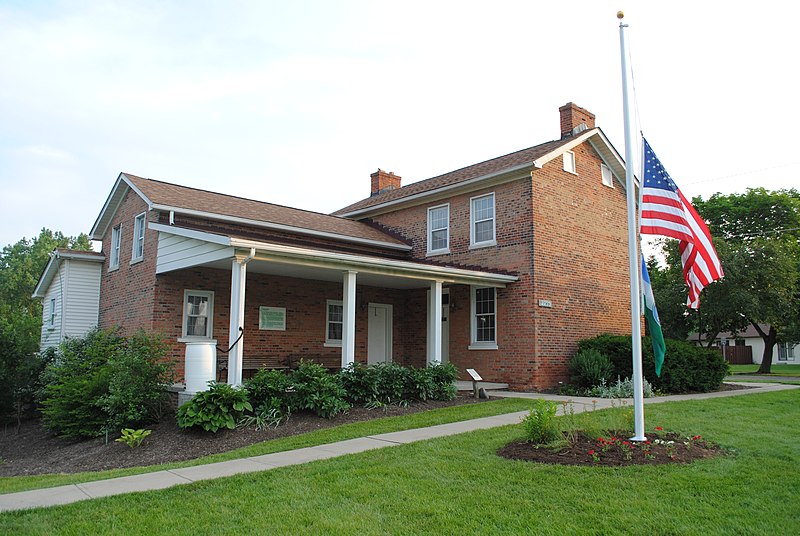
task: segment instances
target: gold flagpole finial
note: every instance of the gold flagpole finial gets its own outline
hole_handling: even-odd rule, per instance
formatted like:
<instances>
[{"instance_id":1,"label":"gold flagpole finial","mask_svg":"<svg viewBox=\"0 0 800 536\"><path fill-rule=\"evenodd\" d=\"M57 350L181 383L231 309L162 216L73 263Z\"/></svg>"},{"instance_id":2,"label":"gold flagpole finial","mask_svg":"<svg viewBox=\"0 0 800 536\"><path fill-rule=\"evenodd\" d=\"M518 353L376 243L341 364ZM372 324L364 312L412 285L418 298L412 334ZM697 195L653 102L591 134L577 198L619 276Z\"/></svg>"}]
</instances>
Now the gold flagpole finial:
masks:
<instances>
[{"instance_id":1,"label":"gold flagpole finial","mask_svg":"<svg viewBox=\"0 0 800 536\"><path fill-rule=\"evenodd\" d=\"M617 12L617 17L620 21L621 20L624 18L624 12L620 10L620 11Z\"/></svg>"}]
</instances>

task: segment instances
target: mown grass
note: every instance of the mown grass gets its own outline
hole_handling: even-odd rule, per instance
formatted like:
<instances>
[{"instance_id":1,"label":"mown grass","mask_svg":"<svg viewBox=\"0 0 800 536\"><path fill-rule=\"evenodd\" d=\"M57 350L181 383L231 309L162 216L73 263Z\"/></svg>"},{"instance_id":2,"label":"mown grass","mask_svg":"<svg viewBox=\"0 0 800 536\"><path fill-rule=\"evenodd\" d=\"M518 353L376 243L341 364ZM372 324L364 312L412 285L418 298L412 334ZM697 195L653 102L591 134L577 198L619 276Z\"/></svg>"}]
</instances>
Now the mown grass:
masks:
<instances>
[{"instance_id":1,"label":"mown grass","mask_svg":"<svg viewBox=\"0 0 800 536\"><path fill-rule=\"evenodd\" d=\"M796 468L800 458L800 389L769 393L645 406L648 430L656 426L688 434L699 434L728 448L729 455L686 465L638 466L618 468L551 466L505 460L495 455L496 449L520 435L520 426L492 429L269 471L198 483L166 490L112 497L53 508L0 514L0 534L195 534L199 533L276 534L763 534L797 534L800 527L800 510L796 507L800 489ZM614 420L612 410L575 417Z\"/></svg>"},{"instance_id":2,"label":"mown grass","mask_svg":"<svg viewBox=\"0 0 800 536\"><path fill-rule=\"evenodd\" d=\"M95 472L9 477L0 477L0 493L5 493L99 480L181 467L185 467L320 445L364 436L436 425L526 410L532 407L532 400L510 398L481 403L448 407L401 416L379 418L369 421L353 423L259 443L231 451L186 461L157 465Z\"/></svg>"},{"instance_id":3,"label":"mown grass","mask_svg":"<svg viewBox=\"0 0 800 536\"><path fill-rule=\"evenodd\" d=\"M770 375L785 376L796 376L800 377L800 365L784 364L772 364ZM730 371L732 375L741 374L752 374L756 373L760 365L756 364L746 364L738 365L730 365Z\"/></svg>"}]
</instances>

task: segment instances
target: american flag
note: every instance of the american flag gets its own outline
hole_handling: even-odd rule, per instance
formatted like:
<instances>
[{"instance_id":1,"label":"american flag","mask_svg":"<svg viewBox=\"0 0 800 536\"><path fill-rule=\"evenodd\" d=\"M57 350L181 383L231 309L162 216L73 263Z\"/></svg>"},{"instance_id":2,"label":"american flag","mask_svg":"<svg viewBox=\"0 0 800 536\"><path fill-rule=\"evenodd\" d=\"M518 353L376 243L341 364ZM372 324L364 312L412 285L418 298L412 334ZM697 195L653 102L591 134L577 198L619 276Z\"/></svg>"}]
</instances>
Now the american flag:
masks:
<instances>
[{"instance_id":1,"label":"american flag","mask_svg":"<svg viewBox=\"0 0 800 536\"><path fill-rule=\"evenodd\" d=\"M699 296L702 289L710 283L723 277L723 271L717 254L713 246L708 227L694 208L681 192L658 159L647 141L643 139L644 151L644 182L642 194L641 234L661 235L678 239L685 281L689 287L687 306L696 309L699 305Z\"/></svg>"}]
</instances>

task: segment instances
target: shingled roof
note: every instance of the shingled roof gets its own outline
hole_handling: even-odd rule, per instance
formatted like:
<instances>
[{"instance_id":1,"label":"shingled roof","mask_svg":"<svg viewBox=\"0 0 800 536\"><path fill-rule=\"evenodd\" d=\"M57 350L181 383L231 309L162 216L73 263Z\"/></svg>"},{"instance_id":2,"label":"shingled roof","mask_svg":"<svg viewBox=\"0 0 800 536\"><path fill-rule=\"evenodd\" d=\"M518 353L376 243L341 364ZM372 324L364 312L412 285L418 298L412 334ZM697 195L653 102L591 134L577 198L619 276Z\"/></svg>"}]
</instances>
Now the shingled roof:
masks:
<instances>
[{"instance_id":1,"label":"shingled roof","mask_svg":"<svg viewBox=\"0 0 800 536\"><path fill-rule=\"evenodd\" d=\"M385 246L401 249L411 249L405 242L368 224L340 217L197 189L140 177L127 173L122 173L92 231L92 239L100 239L104 235L116 204L125 190L121 185L131 186L149 204L152 209L190 214L203 217L235 221L240 223L273 226L289 231L321 233L331 238L352 239L375 242Z\"/></svg>"},{"instance_id":2,"label":"shingled roof","mask_svg":"<svg viewBox=\"0 0 800 536\"><path fill-rule=\"evenodd\" d=\"M469 166L434 177L407 185L398 189L392 190L369 197L336 211L333 215L344 215L385 203L399 200L413 195L420 194L508 170L528 163L532 165L535 160L573 141L574 138L569 137L565 139L550 141L525 149Z\"/></svg>"}]
</instances>

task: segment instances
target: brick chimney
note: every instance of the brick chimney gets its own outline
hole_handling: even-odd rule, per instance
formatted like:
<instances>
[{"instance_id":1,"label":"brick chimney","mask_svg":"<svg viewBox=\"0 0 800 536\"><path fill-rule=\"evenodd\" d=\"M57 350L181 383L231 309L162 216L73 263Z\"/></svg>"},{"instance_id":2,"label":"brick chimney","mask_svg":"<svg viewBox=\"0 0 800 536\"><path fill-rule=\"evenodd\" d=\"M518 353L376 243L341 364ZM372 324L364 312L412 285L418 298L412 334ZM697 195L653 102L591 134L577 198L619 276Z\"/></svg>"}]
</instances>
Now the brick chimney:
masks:
<instances>
[{"instance_id":1,"label":"brick chimney","mask_svg":"<svg viewBox=\"0 0 800 536\"><path fill-rule=\"evenodd\" d=\"M587 110L576 105L571 102L564 105L559 108L560 116L561 139L575 135L584 130L595 128L595 115ZM585 128L581 126L585 124Z\"/></svg>"},{"instance_id":2,"label":"brick chimney","mask_svg":"<svg viewBox=\"0 0 800 536\"><path fill-rule=\"evenodd\" d=\"M387 173L379 168L378 170L370 175L371 179L371 192L370 196L374 196L385 192L401 188L401 177L396 175L392 172Z\"/></svg>"}]
</instances>

